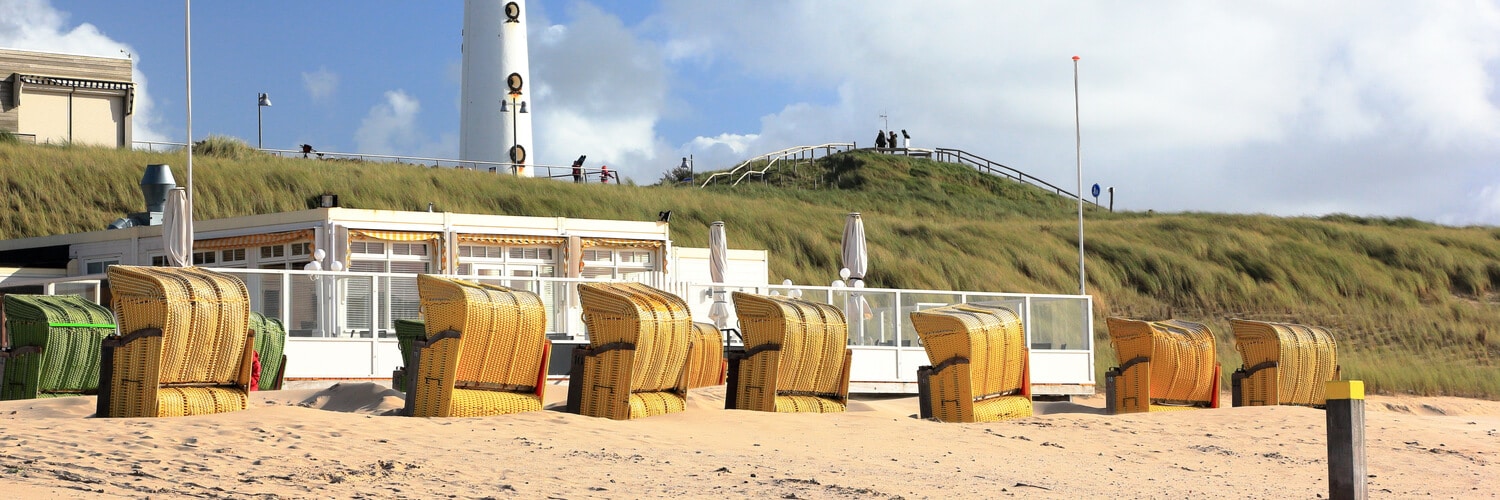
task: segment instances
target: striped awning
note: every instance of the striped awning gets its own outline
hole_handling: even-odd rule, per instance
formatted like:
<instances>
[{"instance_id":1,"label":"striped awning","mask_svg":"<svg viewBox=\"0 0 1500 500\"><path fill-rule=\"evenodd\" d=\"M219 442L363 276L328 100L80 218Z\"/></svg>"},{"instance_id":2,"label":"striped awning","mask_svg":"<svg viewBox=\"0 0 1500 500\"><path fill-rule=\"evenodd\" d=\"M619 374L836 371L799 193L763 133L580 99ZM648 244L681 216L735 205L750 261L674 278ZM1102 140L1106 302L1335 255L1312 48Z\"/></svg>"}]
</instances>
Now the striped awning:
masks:
<instances>
[{"instance_id":1,"label":"striped awning","mask_svg":"<svg viewBox=\"0 0 1500 500\"><path fill-rule=\"evenodd\" d=\"M303 241L312 241L315 234L313 228L293 231L250 235L194 241L193 246L194 251L207 251L228 249L249 248L260 246L284 244Z\"/></svg>"},{"instance_id":2,"label":"striped awning","mask_svg":"<svg viewBox=\"0 0 1500 500\"><path fill-rule=\"evenodd\" d=\"M442 239L441 233L427 232L388 231L370 230L350 229L348 232L350 240L371 241L406 242L422 242Z\"/></svg>"},{"instance_id":3,"label":"striped awning","mask_svg":"<svg viewBox=\"0 0 1500 500\"><path fill-rule=\"evenodd\" d=\"M582 248L598 247L621 248L652 249L658 249L663 247L664 242L660 240L639 240L612 238L582 238L581 243Z\"/></svg>"},{"instance_id":4,"label":"striped awning","mask_svg":"<svg viewBox=\"0 0 1500 500\"><path fill-rule=\"evenodd\" d=\"M562 246L567 241L564 237L529 235L505 235L483 234L458 234L458 244L482 244L512 246Z\"/></svg>"},{"instance_id":5,"label":"striped awning","mask_svg":"<svg viewBox=\"0 0 1500 500\"><path fill-rule=\"evenodd\" d=\"M349 229L346 243L357 241L410 242L422 242L430 244L434 250L432 254L437 265L439 272L446 272L447 261L442 233L429 232L390 231L355 229ZM353 254L346 245L344 257L344 264L347 269Z\"/></svg>"}]
</instances>

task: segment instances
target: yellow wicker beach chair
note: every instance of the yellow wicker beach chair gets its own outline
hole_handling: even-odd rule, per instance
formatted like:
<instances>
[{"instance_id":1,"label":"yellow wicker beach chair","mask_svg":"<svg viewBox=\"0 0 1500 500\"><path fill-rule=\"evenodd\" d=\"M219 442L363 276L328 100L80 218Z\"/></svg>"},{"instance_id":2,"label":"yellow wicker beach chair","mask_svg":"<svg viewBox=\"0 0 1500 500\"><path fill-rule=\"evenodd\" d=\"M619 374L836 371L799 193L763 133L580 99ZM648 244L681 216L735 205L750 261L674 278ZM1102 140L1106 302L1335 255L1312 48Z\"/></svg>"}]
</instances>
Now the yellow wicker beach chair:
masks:
<instances>
[{"instance_id":1,"label":"yellow wicker beach chair","mask_svg":"<svg viewBox=\"0 0 1500 500\"><path fill-rule=\"evenodd\" d=\"M1107 411L1112 414L1219 407L1219 385L1220 369L1216 359L1213 334L1206 325L1182 320L1143 321L1112 317L1107 319L1109 334L1120 364L1106 372Z\"/></svg>"},{"instance_id":2,"label":"yellow wicker beach chair","mask_svg":"<svg viewBox=\"0 0 1500 500\"><path fill-rule=\"evenodd\" d=\"M108 268L112 304L122 335L107 337L103 343L97 417L158 417L208 414L241 410L247 407L247 392L251 377L255 333L249 329L249 302L246 287L238 278L200 268L143 267L116 265Z\"/></svg>"},{"instance_id":3,"label":"yellow wicker beach chair","mask_svg":"<svg viewBox=\"0 0 1500 500\"><path fill-rule=\"evenodd\" d=\"M642 284L627 283L585 283L578 286L590 346L573 350L567 411L590 416L622 420L684 411L690 372L687 365L689 344L693 328L686 302L674 295Z\"/></svg>"},{"instance_id":4,"label":"yellow wicker beach chair","mask_svg":"<svg viewBox=\"0 0 1500 500\"><path fill-rule=\"evenodd\" d=\"M694 332L690 339L688 358L688 368L690 372L688 386L690 388L708 387L723 384L726 368L723 353L722 333L711 323L693 322Z\"/></svg>"},{"instance_id":5,"label":"yellow wicker beach chair","mask_svg":"<svg viewBox=\"0 0 1500 500\"><path fill-rule=\"evenodd\" d=\"M919 416L946 422L983 422L1031 417L1033 411L1029 379L1029 352L1019 316L1008 308L976 304L959 304L910 313L911 320L922 341L932 365L918 368Z\"/></svg>"},{"instance_id":6,"label":"yellow wicker beach chair","mask_svg":"<svg viewBox=\"0 0 1500 500\"><path fill-rule=\"evenodd\" d=\"M546 314L540 298L533 292L420 274L416 283L424 314L426 339L414 341L412 363L405 368L408 375L405 414L418 417L474 417L542 410L551 343L546 338Z\"/></svg>"},{"instance_id":7,"label":"yellow wicker beach chair","mask_svg":"<svg viewBox=\"0 0 1500 500\"><path fill-rule=\"evenodd\" d=\"M847 349L847 326L843 313L833 306L778 296L768 296L734 292L733 301L744 335L745 351L730 351L725 408L777 412L843 412L847 405L852 352Z\"/></svg>"},{"instance_id":8,"label":"yellow wicker beach chair","mask_svg":"<svg viewBox=\"0 0 1500 500\"><path fill-rule=\"evenodd\" d=\"M1336 343L1330 331L1320 327L1283 323L1235 319L1231 321L1236 347L1243 359L1243 366L1232 374L1232 406L1290 405L1321 406L1325 405L1325 382L1340 380Z\"/></svg>"}]
</instances>

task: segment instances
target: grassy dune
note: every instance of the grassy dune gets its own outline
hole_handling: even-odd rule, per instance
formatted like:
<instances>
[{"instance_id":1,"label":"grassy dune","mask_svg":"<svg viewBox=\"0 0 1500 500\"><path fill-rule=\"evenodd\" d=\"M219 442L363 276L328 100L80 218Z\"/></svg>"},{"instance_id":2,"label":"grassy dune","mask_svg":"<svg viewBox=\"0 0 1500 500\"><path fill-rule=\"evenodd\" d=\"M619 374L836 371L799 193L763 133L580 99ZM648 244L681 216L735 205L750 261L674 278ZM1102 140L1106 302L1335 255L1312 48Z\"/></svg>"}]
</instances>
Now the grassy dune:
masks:
<instances>
[{"instance_id":1,"label":"grassy dune","mask_svg":"<svg viewBox=\"0 0 1500 500\"><path fill-rule=\"evenodd\" d=\"M654 220L658 211L673 209L673 240L680 246L706 246L708 222L725 220L731 247L769 249L772 278L824 284L836 276L843 217L849 211L863 212L871 258L870 286L1075 294L1077 283L1076 201L948 163L855 152L775 171L763 181L708 188L584 184L404 165L272 158L233 144L218 144L213 154L195 155L196 218L205 219L304 209L319 192L337 192L343 205L358 208L424 210L430 201L443 211L519 215ZM1226 374L1240 363L1228 333L1228 317L1316 323L1336 330L1345 377L1363 379L1372 391L1500 398L1500 307L1500 229L1445 227L1407 219L1370 219L1338 215L1319 218L1283 218L1255 215L1110 213L1092 208L1086 214L1089 291L1095 296L1100 368L1114 364L1101 321L1107 315L1208 321L1220 337L1219 354ZM94 230L142 205L137 184L146 163L170 163L180 184L186 182L184 155L78 147L32 146L0 143L0 167L9 197L0 217L0 239Z\"/></svg>"}]
</instances>

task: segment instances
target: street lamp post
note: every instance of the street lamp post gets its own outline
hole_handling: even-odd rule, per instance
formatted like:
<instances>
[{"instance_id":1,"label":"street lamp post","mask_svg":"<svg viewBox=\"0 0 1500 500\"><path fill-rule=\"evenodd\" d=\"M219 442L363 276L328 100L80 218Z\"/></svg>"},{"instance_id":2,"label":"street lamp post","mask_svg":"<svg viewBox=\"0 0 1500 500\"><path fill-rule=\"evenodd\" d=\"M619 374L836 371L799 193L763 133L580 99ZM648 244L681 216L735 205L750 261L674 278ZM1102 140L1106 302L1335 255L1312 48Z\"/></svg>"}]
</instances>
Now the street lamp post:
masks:
<instances>
[{"instance_id":1,"label":"street lamp post","mask_svg":"<svg viewBox=\"0 0 1500 500\"><path fill-rule=\"evenodd\" d=\"M520 94L516 92L512 92L509 96L510 98L509 107L507 107L507 102L502 99L500 111L503 113L510 113L512 117L513 146L510 150L509 154L512 164L512 174L517 174L519 169L524 163L526 154L524 149L520 147L518 136L518 118L520 113L528 113L527 105L526 101L518 101Z\"/></svg>"},{"instance_id":2,"label":"street lamp post","mask_svg":"<svg viewBox=\"0 0 1500 500\"><path fill-rule=\"evenodd\" d=\"M1079 263L1080 295L1086 295L1086 274L1085 267L1083 215L1084 204L1082 186L1081 137L1081 127L1079 117L1078 80L1078 62L1081 57L1074 55L1072 59L1074 63L1075 122L1075 153L1077 160L1077 183L1078 209L1078 227Z\"/></svg>"},{"instance_id":3,"label":"street lamp post","mask_svg":"<svg viewBox=\"0 0 1500 500\"><path fill-rule=\"evenodd\" d=\"M267 93L259 93L258 97L257 116L257 149L262 149L262 125L261 108L268 107L272 105Z\"/></svg>"}]
</instances>

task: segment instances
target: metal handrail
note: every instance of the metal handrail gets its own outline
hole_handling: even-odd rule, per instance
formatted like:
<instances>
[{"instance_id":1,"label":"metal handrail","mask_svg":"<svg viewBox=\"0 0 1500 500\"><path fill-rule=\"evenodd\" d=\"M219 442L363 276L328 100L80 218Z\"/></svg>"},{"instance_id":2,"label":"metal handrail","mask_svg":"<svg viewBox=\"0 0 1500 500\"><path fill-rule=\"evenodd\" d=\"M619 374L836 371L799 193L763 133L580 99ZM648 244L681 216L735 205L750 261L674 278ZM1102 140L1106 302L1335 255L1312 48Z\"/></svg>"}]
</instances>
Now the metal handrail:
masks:
<instances>
[{"instance_id":1,"label":"metal handrail","mask_svg":"<svg viewBox=\"0 0 1500 500\"><path fill-rule=\"evenodd\" d=\"M348 159L364 161L379 161L422 165L430 162L434 168L446 165L478 171L486 166L493 173L513 173L515 167L522 164L502 162L394 155L390 155L348 152L315 151L308 153L298 150L260 148L259 151L279 157L294 157L298 155L316 155L317 159L327 160L332 159ZM532 164L533 169L545 169L547 175L535 177L556 178L567 178L572 176L572 165ZM136 146L145 145L147 150L155 152L157 147L184 148L187 144L172 142L144 141L133 141ZM598 176L604 170L601 168L582 167L583 177ZM553 169L563 169L563 174L555 174ZM618 181L617 171L612 171L612 177Z\"/></svg>"},{"instance_id":2,"label":"metal handrail","mask_svg":"<svg viewBox=\"0 0 1500 500\"><path fill-rule=\"evenodd\" d=\"M933 160L972 165L982 172L1000 176L1016 181L1051 190L1056 194L1070 198L1081 198L1081 197L1052 184L1013 168L962 150L949 148L938 148L933 150L934 154ZM1083 198L1084 202L1099 206L1096 202Z\"/></svg>"},{"instance_id":3,"label":"metal handrail","mask_svg":"<svg viewBox=\"0 0 1500 500\"><path fill-rule=\"evenodd\" d=\"M842 152L856 148L856 143L826 143L821 145L811 146L795 146L778 151L757 156L747 160L727 171L711 174L699 187L704 188L721 176L727 177L731 176L743 169L749 168L751 164L760 161L768 162L767 168L778 160L783 159L794 154L798 154L811 151L815 153L819 149L823 149L829 152L823 156L833 155L835 148ZM736 179L732 185L737 185L747 175L754 172L747 172ZM759 173L763 174L767 170L763 168Z\"/></svg>"}]
</instances>

